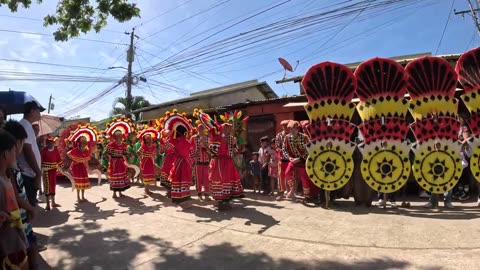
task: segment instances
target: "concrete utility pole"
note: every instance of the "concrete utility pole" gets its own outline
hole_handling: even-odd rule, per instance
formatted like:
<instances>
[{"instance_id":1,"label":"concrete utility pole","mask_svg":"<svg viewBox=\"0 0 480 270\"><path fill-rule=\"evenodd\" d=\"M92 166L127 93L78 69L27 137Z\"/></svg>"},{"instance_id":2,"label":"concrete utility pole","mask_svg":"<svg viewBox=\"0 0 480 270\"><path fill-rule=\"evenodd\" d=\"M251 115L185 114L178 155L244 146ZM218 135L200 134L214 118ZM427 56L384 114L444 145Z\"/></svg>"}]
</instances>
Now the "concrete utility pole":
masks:
<instances>
[{"instance_id":1,"label":"concrete utility pole","mask_svg":"<svg viewBox=\"0 0 480 270\"><path fill-rule=\"evenodd\" d=\"M470 10L458 11L460 12L458 12L454 10L454 14L456 15L460 15L464 16L464 14L471 14L474 24L480 36L480 26L477 12L480 11L480 8L474 8L474 7L471 0L467 0L468 4L469 4Z\"/></svg>"},{"instance_id":2,"label":"concrete utility pole","mask_svg":"<svg viewBox=\"0 0 480 270\"><path fill-rule=\"evenodd\" d=\"M134 47L134 43L133 45L134 40L135 34L134 35L135 28L133 28L131 33L130 34L130 43L127 55L128 68L126 81L127 87L127 91L126 100L127 98L126 107L126 117L131 118L132 105L133 101L132 92L132 86L133 82L132 73L132 65L134 61L134 54L135 56Z\"/></svg>"}]
</instances>

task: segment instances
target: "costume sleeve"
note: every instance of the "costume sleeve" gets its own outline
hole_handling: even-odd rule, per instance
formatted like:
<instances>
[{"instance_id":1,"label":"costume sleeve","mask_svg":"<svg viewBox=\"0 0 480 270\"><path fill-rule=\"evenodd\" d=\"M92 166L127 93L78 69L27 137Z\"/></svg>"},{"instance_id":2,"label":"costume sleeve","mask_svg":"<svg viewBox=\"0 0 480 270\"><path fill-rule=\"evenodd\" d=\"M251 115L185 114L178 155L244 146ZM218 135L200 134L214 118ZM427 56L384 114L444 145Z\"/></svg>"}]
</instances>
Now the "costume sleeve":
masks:
<instances>
[{"instance_id":1,"label":"costume sleeve","mask_svg":"<svg viewBox=\"0 0 480 270\"><path fill-rule=\"evenodd\" d=\"M275 140L275 144L276 148L280 150L282 149L282 144L283 142L282 137L280 132L278 135L277 133Z\"/></svg>"},{"instance_id":2,"label":"costume sleeve","mask_svg":"<svg viewBox=\"0 0 480 270\"><path fill-rule=\"evenodd\" d=\"M301 158L305 160L308 158L308 152L306 146L307 145L309 141L308 136L304 134L302 139L299 145L301 152L302 156Z\"/></svg>"},{"instance_id":3,"label":"costume sleeve","mask_svg":"<svg viewBox=\"0 0 480 270\"><path fill-rule=\"evenodd\" d=\"M143 145L136 151L136 155L137 154L141 157L143 157L144 153L144 146Z\"/></svg>"},{"instance_id":4,"label":"costume sleeve","mask_svg":"<svg viewBox=\"0 0 480 270\"><path fill-rule=\"evenodd\" d=\"M286 148L289 139L288 136L285 136L283 139L283 146L281 150L284 156L287 157L291 158L291 157L288 152L287 150L287 146Z\"/></svg>"}]
</instances>

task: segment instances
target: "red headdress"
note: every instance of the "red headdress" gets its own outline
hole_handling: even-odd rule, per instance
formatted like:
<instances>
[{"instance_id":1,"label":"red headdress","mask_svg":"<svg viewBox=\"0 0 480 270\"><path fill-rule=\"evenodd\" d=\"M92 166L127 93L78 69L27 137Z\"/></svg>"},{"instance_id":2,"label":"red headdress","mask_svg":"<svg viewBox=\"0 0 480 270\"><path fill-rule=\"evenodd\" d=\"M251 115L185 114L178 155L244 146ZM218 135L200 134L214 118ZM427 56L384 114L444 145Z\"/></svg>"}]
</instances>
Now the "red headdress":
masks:
<instances>
[{"instance_id":1,"label":"red headdress","mask_svg":"<svg viewBox=\"0 0 480 270\"><path fill-rule=\"evenodd\" d=\"M176 137L176 133L177 127L182 126L186 129L187 133L191 133L193 129L192 125L190 120L186 118L186 113L181 113L181 114L175 109L171 112L166 112L164 118L160 119L160 123L164 130L169 130L174 133L174 138Z\"/></svg>"},{"instance_id":2,"label":"red headdress","mask_svg":"<svg viewBox=\"0 0 480 270\"><path fill-rule=\"evenodd\" d=\"M160 138L160 133L157 129L150 127L146 127L138 134L138 138L141 139L143 139L144 136L149 135L151 136L153 140Z\"/></svg>"},{"instance_id":3,"label":"red headdress","mask_svg":"<svg viewBox=\"0 0 480 270\"><path fill-rule=\"evenodd\" d=\"M115 118L111 122L107 124L107 128L104 132L108 137L113 138L113 134L117 131L121 131L122 133L124 138L126 138L129 134L134 133L135 133L135 127L131 120L123 116L119 119Z\"/></svg>"},{"instance_id":4,"label":"red headdress","mask_svg":"<svg viewBox=\"0 0 480 270\"><path fill-rule=\"evenodd\" d=\"M203 125L209 132L217 132L219 129L219 127L215 121L207 114L202 112L201 110L195 109L193 115L195 117L199 120L199 123Z\"/></svg>"},{"instance_id":5,"label":"red headdress","mask_svg":"<svg viewBox=\"0 0 480 270\"><path fill-rule=\"evenodd\" d=\"M79 125L75 130L71 132L69 136L66 140L67 141L72 142L75 146L77 141L80 137L85 137L88 143L89 142L90 143L98 141L98 133L97 129L89 124L84 124L86 125Z\"/></svg>"},{"instance_id":6,"label":"red headdress","mask_svg":"<svg viewBox=\"0 0 480 270\"><path fill-rule=\"evenodd\" d=\"M55 142L58 140L58 137L54 136L48 136L46 139L46 141L50 141Z\"/></svg>"}]
</instances>

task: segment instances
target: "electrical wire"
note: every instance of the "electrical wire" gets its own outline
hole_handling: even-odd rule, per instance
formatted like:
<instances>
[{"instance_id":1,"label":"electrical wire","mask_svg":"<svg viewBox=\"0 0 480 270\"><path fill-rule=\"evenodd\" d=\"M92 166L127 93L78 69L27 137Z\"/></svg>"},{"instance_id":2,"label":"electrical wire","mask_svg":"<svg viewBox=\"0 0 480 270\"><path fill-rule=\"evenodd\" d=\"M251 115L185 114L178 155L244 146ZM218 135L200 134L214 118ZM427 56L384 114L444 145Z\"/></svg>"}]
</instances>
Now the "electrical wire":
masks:
<instances>
[{"instance_id":1,"label":"electrical wire","mask_svg":"<svg viewBox=\"0 0 480 270\"><path fill-rule=\"evenodd\" d=\"M148 23L156 19L173 11L193 1L194 0L189 0L171 9L161 13L138 25L133 28L136 28L142 26L143 26Z\"/></svg>"},{"instance_id":2,"label":"electrical wire","mask_svg":"<svg viewBox=\"0 0 480 270\"><path fill-rule=\"evenodd\" d=\"M68 65L55 63L51 63L34 61L29 61L17 59L14 59L0 58L0 61L12 62L23 63L31 64L44 65L51 66L69 68L76 69L80 69L99 70L106 70L103 68L93 67L74 65Z\"/></svg>"},{"instance_id":3,"label":"electrical wire","mask_svg":"<svg viewBox=\"0 0 480 270\"><path fill-rule=\"evenodd\" d=\"M441 35L440 39L436 48L435 51L434 55L437 55L439 49L444 38L446 31L447 28L450 21L451 15L453 11L454 5L456 0L452 0L452 1L447 18Z\"/></svg>"},{"instance_id":4,"label":"electrical wire","mask_svg":"<svg viewBox=\"0 0 480 270\"><path fill-rule=\"evenodd\" d=\"M12 33L23 34L35 35L40 36L44 36L53 37L53 35L51 34L40 33L34 32L22 31L7 29L0 29L0 32ZM74 37L70 38L72 39L86 41L94 42L99 43L109 44L120 45L128 46L128 44L122 44L115 42L108 41L102 40L90 39L86 38Z\"/></svg>"},{"instance_id":5,"label":"electrical wire","mask_svg":"<svg viewBox=\"0 0 480 270\"><path fill-rule=\"evenodd\" d=\"M197 16L207 12L224 4L232 0L226 0L209 7L209 8L206 9L192 15L173 24L159 30L153 33L146 37L144 38L147 39L156 35L164 31L182 23L191 19Z\"/></svg>"}]
</instances>

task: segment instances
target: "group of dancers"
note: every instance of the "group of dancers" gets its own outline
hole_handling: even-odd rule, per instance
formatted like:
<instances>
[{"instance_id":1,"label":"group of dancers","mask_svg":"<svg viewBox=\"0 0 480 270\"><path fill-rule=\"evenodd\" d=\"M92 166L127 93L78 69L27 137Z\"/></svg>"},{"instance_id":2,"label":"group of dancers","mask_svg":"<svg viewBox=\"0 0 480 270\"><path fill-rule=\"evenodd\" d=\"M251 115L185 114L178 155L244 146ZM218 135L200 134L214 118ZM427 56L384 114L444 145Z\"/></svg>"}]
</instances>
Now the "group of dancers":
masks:
<instances>
[{"instance_id":1,"label":"group of dancers","mask_svg":"<svg viewBox=\"0 0 480 270\"><path fill-rule=\"evenodd\" d=\"M42 164L44 169L45 191L48 202L50 197L55 206L54 196L49 197L54 192L56 169L71 179L73 187L77 192L77 199L78 203L86 202L85 191L90 188L89 173L89 162L92 156L92 152L103 135L109 141L106 147L105 152L108 162L106 175L114 198L125 196L122 193L131 187L131 177L127 172L127 168L136 166L128 163L132 148L126 144L127 137L135 133L140 142L140 146L135 152L139 159L140 178L144 186L146 194L152 195L151 186L155 184L159 175L161 185L167 189L167 196L175 203L187 209L190 205L191 194L190 187L194 182L200 199L211 201L210 196L214 199L219 210L231 209L230 200L243 197L243 188L240 180L240 176L234 163L233 158L237 151L236 139L232 132L232 124L227 122L220 124L213 120L207 115L199 111L195 114L199 119L195 128L185 116L175 110L162 118L157 127L146 127L142 130L136 131L134 125L129 118L123 117L113 120L103 132L98 132L96 128L88 124L78 126L66 139L71 148L67 151L66 155L71 161L68 172L61 169L62 162L58 150L54 146L55 138L49 136ZM159 155L163 156L162 166L158 166L156 160Z\"/></svg>"}]
</instances>

